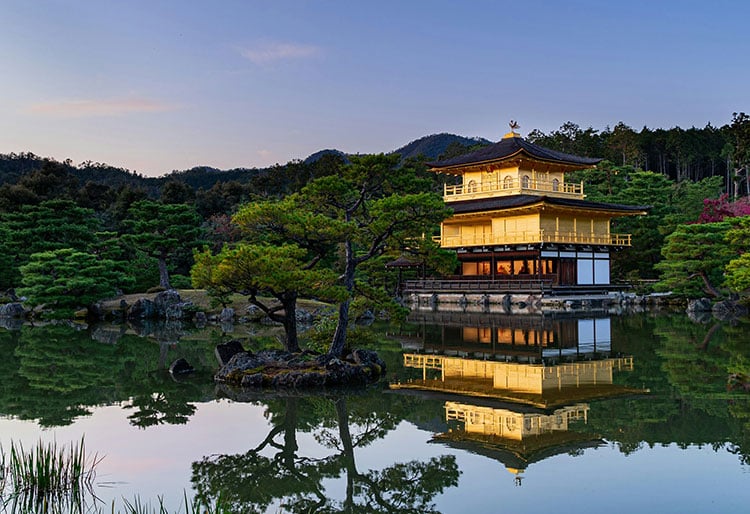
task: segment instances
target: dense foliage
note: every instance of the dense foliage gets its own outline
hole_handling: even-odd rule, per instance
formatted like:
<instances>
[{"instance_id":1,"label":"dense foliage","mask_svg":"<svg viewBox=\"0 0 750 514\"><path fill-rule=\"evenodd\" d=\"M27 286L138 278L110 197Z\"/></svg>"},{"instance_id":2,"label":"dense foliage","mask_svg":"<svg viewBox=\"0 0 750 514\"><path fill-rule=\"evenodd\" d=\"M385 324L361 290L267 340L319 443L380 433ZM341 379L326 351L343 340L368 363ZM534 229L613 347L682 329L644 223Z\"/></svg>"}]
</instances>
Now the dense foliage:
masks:
<instances>
[{"instance_id":1,"label":"dense foliage","mask_svg":"<svg viewBox=\"0 0 750 514\"><path fill-rule=\"evenodd\" d=\"M748 194L748 178L747 167L750 162L750 117L744 113L734 113L731 123L718 128L708 124L703 128L692 128L651 129L645 126L639 131L619 121L614 127L598 130L591 127L584 129L572 122L565 123L557 130L546 133L535 129L529 134L528 139L544 146L571 154L601 157L621 166L630 166L659 173L676 182L687 180L697 181L714 176L723 177L729 193L735 197Z\"/></svg>"},{"instance_id":2,"label":"dense foliage","mask_svg":"<svg viewBox=\"0 0 750 514\"><path fill-rule=\"evenodd\" d=\"M21 268L31 263L32 255L67 248L111 262L124 279L115 288L128 292L144 291L155 286L169 287L171 275L186 276L194 262L192 250L207 243L214 255L220 253L224 245L293 243L306 251L305 261L344 274L345 239L350 238L357 272L347 288L360 290L360 297L377 297L384 291L394 292L394 280L382 266L391 259L415 250L415 245L405 245L403 225L410 222L412 231L423 229L403 206L413 201L428 208L426 193L440 193L445 177L427 172L424 160L457 156L489 142L441 134L414 141L390 156L348 156L336 151L321 152L313 158L264 169L217 170L205 167L173 172L161 178L149 178L104 164L60 162L28 153L0 155L0 289L21 288ZM750 214L746 198L750 157L750 116L735 112L730 123L721 127L634 130L621 123L603 130L582 129L570 121L548 135L534 129L527 139L557 150L608 159L594 169L573 173L568 179L584 182L588 200L649 206L649 216L616 218L611 231L633 235L633 246L615 255L612 275L615 280L655 279L673 265L659 262L676 259L677 253L662 251L669 235L686 223L722 221L726 217L741 217ZM726 234L733 253L725 270L726 282L715 285L743 293L748 287L744 238ZM423 247L418 259L436 271L447 264ZM322 225L311 225L313 215L328 218ZM443 208L438 201L430 207L437 213ZM367 184L359 201L357 187ZM344 227L357 225L357 235Z\"/></svg>"},{"instance_id":3,"label":"dense foliage","mask_svg":"<svg viewBox=\"0 0 750 514\"><path fill-rule=\"evenodd\" d=\"M91 305L103 298L114 296L117 287L127 283L128 277L117 269L115 262L108 259L100 259L94 254L76 251L70 248L62 249L32 254L28 263L20 268L23 287L19 289L18 293L28 298L27 302L32 306L42 305L55 310L57 315L69 315L77 308Z\"/></svg>"},{"instance_id":4,"label":"dense foliage","mask_svg":"<svg viewBox=\"0 0 750 514\"><path fill-rule=\"evenodd\" d=\"M247 292L252 302L268 313L277 313L258 299L260 294L272 295L283 305L284 317L277 320L285 323L287 348L297 348L293 316L295 299L302 294L339 298L338 323L332 339L330 354L338 356L343 352L350 315L348 311L356 293L362 293L362 287L356 288L358 267L388 252L417 251L423 234L432 234L449 212L438 195L424 191L429 189L429 179L421 176L413 166L399 166L397 156L353 156L350 163L340 167L336 175L313 179L300 191L281 200L254 202L243 206L234 218L248 240L234 249L221 251L218 263L207 254L201 255L193 271L194 285L201 287L210 287L221 294L221 289ZM366 283L367 277L360 275L361 281ZM278 254L278 263L271 257ZM341 290L334 292L336 284Z\"/></svg>"}]
</instances>

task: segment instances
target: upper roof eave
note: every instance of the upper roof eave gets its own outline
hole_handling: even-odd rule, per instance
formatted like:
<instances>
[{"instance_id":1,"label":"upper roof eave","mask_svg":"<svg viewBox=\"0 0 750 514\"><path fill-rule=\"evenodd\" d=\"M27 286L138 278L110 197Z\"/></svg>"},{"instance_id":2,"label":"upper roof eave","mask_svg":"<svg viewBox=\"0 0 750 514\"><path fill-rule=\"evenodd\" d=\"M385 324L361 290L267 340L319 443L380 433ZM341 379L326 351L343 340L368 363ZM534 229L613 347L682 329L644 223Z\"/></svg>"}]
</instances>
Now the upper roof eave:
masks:
<instances>
[{"instance_id":1,"label":"upper roof eave","mask_svg":"<svg viewBox=\"0 0 750 514\"><path fill-rule=\"evenodd\" d=\"M442 161L427 163L432 171L443 172L450 172L451 170L471 165L480 165L512 159L521 154L540 161L569 166L579 169L589 168L594 166L602 160L601 158L593 158L583 157L556 151L529 142L520 137L507 137L496 143L479 149L473 152Z\"/></svg>"}]
</instances>

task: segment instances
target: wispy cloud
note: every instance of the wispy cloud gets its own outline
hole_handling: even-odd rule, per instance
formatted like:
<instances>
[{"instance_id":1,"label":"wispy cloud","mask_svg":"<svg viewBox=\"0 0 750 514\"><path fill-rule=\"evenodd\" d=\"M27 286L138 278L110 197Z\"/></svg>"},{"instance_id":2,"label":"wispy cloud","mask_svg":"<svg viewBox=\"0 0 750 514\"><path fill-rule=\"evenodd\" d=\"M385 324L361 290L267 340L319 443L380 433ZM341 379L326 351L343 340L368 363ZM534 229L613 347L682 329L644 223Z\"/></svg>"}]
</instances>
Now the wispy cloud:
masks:
<instances>
[{"instance_id":1,"label":"wispy cloud","mask_svg":"<svg viewBox=\"0 0 750 514\"><path fill-rule=\"evenodd\" d=\"M321 49L315 46L290 43L266 43L250 48L241 48L240 52L243 57L258 65L263 65L283 60L304 59L317 56L321 53Z\"/></svg>"},{"instance_id":2,"label":"wispy cloud","mask_svg":"<svg viewBox=\"0 0 750 514\"><path fill-rule=\"evenodd\" d=\"M116 116L138 113L148 113L168 111L178 109L176 105L145 98L133 97L125 98L64 100L32 104L27 110L35 114L66 117L83 117Z\"/></svg>"}]
</instances>

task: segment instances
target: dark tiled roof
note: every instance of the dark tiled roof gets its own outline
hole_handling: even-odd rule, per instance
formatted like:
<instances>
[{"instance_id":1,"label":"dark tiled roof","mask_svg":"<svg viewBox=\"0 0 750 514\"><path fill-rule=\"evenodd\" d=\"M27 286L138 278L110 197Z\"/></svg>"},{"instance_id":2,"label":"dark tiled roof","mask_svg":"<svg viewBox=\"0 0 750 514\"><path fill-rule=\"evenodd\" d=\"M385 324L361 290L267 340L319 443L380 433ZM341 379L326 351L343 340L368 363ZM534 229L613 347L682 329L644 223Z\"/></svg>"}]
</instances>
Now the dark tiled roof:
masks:
<instances>
[{"instance_id":1,"label":"dark tiled roof","mask_svg":"<svg viewBox=\"0 0 750 514\"><path fill-rule=\"evenodd\" d=\"M427 164L434 168L444 168L461 165L473 164L504 159L523 152L536 159L573 165L592 166L603 160L599 158L588 158L560 152L543 147L527 141L520 137L507 137L496 143L479 149L473 152L442 161Z\"/></svg>"},{"instance_id":2,"label":"dark tiled roof","mask_svg":"<svg viewBox=\"0 0 750 514\"><path fill-rule=\"evenodd\" d=\"M454 214L460 214L514 208L528 206L543 202L552 205L585 209L603 210L634 214L650 210L651 206L636 206L579 200L546 196L528 195L512 195L501 197L450 202L446 205L453 210Z\"/></svg>"},{"instance_id":3,"label":"dark tiled roof","mask_svg":"<svg viewBox=\"0 0 750 514\"><path fill-rule=\"evenodd\" d=\"M402 267L406 268L413 267L417 267L421 266L421 263L410 259L402 255L396 259L385 264L385 267L389 268L392 267L397 267L395 268Z\"/></svg>"}]
</instances>

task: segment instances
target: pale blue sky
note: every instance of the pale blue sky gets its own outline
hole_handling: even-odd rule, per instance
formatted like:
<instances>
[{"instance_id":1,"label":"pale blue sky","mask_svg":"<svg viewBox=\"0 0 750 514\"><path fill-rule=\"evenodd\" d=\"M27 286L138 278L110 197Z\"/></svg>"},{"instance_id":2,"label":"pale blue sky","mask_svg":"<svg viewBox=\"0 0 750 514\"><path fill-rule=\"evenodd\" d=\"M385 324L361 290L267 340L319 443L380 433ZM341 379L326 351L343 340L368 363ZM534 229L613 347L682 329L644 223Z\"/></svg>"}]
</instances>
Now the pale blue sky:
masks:
<instances>
[{"instance_id":1,"label":"pale blue sky","mask_svg":"<svg viewBox=\"0 0 750 514\"><path fill-rule=\"evenodd\" d=\"M522 135L535 128L548 132L568 121L600 129L621 121L638 129L728 124L734 111L750 112L750 1L608 1L599 0L535 1L214 1L0 0L0 153L28 151L62 160L103 162L153 176L204 164L220 168L265 166L302 158L325 147L350 152L387 152L424 135L447 132L499 140L511 118L520 121Z\"/></svg>"}]
</instances>

